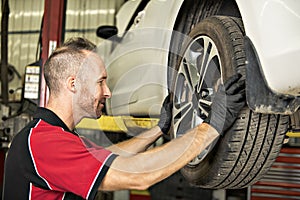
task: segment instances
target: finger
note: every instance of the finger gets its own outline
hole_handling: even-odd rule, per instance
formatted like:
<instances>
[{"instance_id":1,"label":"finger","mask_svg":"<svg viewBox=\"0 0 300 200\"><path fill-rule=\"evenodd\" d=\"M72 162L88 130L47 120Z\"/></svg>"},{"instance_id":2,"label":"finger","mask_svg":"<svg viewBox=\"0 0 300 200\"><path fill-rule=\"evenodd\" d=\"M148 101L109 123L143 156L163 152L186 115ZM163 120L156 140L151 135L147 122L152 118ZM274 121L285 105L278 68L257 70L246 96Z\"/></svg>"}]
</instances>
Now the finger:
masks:
<instances>
[{"instance_id":1,"label":"finger","mask_svg":"<svg viewBox=\"0 0 300 200\"><path fill-rule=\"evenodd\" d=\"M165 98L162 105L164 106L168 104L170 101L170 92Z\"/></svg>"},{"instance_id":2,"label":"finger","mask_svg":"<svg viewBox=\"0 0 300 200\"><path fill-rule=\"evenodd\" d=\"M230 97L232 102L237 103L242 102L246 100L246 96L244 91L244 89L241 93L234 95Z\"/></svg>"},{"instance_id":3,"label":"finger","mask_svg":"<svg viewBox=\"0 0 300 200\"><path fill-rule=\"evenodd\" d=\"M236 94L240 92L241 92L241 90L245 89L245 81L243 80L241 80L235 83L229 88L228 89L226 92L226 94L231 95Z\"/></svg>"},{"instance_id":4,"label":"finger","mask_svg":"<svg viewBox=\"0 0 300 200\"><path fill-rule=\"evenodd\" d=\"M224 85L226 91L227 90L232 86L230 85L232 85L240 79L242 75L238 73L239 74L236 74L232 76L226 81Z\"/></svg>"}]
</instances>

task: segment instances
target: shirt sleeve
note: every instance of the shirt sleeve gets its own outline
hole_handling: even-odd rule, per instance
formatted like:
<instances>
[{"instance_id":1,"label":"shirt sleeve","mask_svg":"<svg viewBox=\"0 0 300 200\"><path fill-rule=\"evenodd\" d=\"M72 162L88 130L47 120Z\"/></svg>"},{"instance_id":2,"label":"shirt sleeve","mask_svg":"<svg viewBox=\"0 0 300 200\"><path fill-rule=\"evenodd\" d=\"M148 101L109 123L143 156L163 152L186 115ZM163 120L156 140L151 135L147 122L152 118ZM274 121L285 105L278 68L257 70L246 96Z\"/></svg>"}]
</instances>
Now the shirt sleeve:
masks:
<instances>
[{"instance_id":1,"label":"shirt sleeve","mask_svg":"<svg viewBox=\"0 0 300 200\"><path fill-rule=\"evenodd\" d=\"M29 143L32 159L34 163L36 172L46 183L50 189L62 192L71 192L84 198L85 199L93 199L97 191L111 164L116 157L116 155L100 146L98 146L87 140L82 141L79 137L68 132L60 133L55 131L51 134L47 134L47 138L40 133L32 133L29 140Z\"/></svg>"}]
</instances>

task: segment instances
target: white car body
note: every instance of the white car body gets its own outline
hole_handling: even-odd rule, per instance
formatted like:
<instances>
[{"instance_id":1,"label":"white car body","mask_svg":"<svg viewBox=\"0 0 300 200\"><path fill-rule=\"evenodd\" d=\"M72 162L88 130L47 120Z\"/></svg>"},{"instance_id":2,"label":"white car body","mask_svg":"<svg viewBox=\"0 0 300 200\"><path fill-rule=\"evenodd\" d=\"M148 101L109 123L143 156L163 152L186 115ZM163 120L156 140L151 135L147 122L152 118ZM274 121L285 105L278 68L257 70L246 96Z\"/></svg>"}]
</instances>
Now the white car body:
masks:
<instances>
[{"instance_id":1,"label":"white car body","mask_svg":"<svg viewBox=\"0 0 300 200\"><path fill-rule=\"evenodd\" d=\"M212 143L187 165L180 170L189 183L200 187L214 189L238 189L250 186L259 180L270 168L282 146L282 142L289 128L294 127L299 130L295 123L291 123L290 115L299 120L298 110L300 103L300 75L297 69L300 61L300 1L296 0L137 0L128 0L122 7L117 15L117 26L104 26L97 29L97 36L107 39L109 49L104 56L108 74L108 85L112 92L112 98L108 100L106 110L108 115L130 115L136 117L159 117L162 102L168 93L172 94L166 99L173 103L171 129L169 133L170 139L178 138L207 119L215 101L214 96L220 84L225 81L233 74L240 73L246 84L246 95L247 105L241 111L233 124L224 135Z\"/></svg>"},{"instance_id":2,"label":"white car body","mask_svg":"<svg viewBox=\"0 0 300 200\"><path fill-rule=\"evenodd\" d=\"M135 17L135 21L130 28L130 34L125 34L124 39L109 58L107 63L111 89L113 93L114 98L108 103L112 110L108 110L108 114L119 115L129 114L134 115L145 115L145 113L151 116L158 115L160 111L160 105L167 93L166 85L167 83L167 68L162 66L168 66L168 51L171 39L171 34L179 12L184 0L151 0L141 12ZM235 0L243 21L246 35L251 41L259 59L261 70L266 86L275 94L292 96L296 97L300 95L300 75L298 70L300 61L300 1L294 0L253 0L249 1L241 0ZM136 9L142 0L129 0L121 8L116 17L119 33L124 33L127 25ZM160 30L157 35L150 30ZM148 48L148 53L139 50ZM134 45L130 45L132 41L136 41ZM137 76L132 76L133 70ZM154 49L159 49L162 51L154 51Z\"/></svg>"},{"instance_id":3,"label":"white car body","mask_svg":"<svg viewBox=\"0 0 300 200\"><path fill-rule=\"evenodd\" d=\"M295 96L299 96L300 92L300 75L298 71L300 60L300 2L295 0L266 0L248 1L236 0L241 13L246 33L254 45L260 60L264 77L270 89L276 93L287 94Z\"/></svg>"}]
</instances>

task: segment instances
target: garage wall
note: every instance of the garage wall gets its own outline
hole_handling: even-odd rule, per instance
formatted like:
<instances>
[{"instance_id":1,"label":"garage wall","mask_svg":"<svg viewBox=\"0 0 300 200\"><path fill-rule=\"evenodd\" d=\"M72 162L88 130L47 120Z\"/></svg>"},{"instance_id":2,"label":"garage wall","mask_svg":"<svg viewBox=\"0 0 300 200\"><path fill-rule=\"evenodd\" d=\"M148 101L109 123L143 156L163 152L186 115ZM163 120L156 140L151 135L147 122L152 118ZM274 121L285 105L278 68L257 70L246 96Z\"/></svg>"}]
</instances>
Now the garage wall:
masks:
<instances>
[{"instance_id":1,"label":"garage wall","mask_svg":"<svg viewBox=\"0 0 300 200\"><path fill-rule=\"evenodd\" d=\"M21 76L23 76L25 70L25 66L36 61L39 55L38 48L38 41L44 7L44 0L9 0L10 9L9 24L8 47L8 60L9 64L13 65ZM72 36L83 36L98 44L102 41L97 38L95 32L98 26L106 24L114 24L114 15L125 0L69 0L67 2L66 29L65 38L68 38ZM22 87L22 80L16 76L9 84L9 89L14 89ZM18 95L12 95L9 99L18 97ZM2 11L1 9L0 18L2 17Z\"/></svg>"},{"instance_id":2,"label":"garage wall","mask_svg":"<svg viewBox=\"0 0 300 200\"><path fill-rule=\"evenodd\" d=\"M125 0L90 0L86 1L80 0L69 0L67 6L66 26L66 30L65 39L69 37L76 36L83 36L90 39L92 41L97 44L102 40L96 37L96 29L101 25L111 25L115 24L115 16L116 12L124 1Z\"/></svg>"},{"instance_id":3,"label":"garage wall","mask_svg":"<svg viewBox=\"0 0 300 200\"><path fill-rule=\"evenodd\" d=\"M9 64L13 65L20 75L24 74L24 66L35 61L36 59L36 52L40 27L44 6L44 1L36 0L22 1L24 0L10 0L9 2L10 10L8 30L8 60ZM22 86L22 79L20 79L16 77L9 83L9 88L15 89ZM2 18L2 12L1 15Z\"/></svg>"}]
</instances>

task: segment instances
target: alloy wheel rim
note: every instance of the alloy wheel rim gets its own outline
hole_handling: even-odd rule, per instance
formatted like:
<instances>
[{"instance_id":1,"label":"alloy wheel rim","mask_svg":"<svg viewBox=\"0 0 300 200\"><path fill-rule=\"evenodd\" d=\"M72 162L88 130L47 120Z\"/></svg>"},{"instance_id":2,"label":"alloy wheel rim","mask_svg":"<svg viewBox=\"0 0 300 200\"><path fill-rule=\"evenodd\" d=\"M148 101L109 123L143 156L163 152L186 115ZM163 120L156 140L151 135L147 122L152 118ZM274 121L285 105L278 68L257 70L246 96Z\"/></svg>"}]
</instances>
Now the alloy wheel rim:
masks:
<instances>
[{"instance_id":1,"label":"alloy wheel rim","mask_svg":"<svg viewBox=\"0 0 300 200\"><path fill-rule=\"evenodd\" d=\"M202 123L207 117L210 111L210 108L217 88L220 83L222 83L221 68L222 70L219 52L215 44L212 39L206 36L198 36L191 40L183 54L178 70L175 82L173 101L173 113L174 133L173 137L176 138L181 136L188 130L193 128ZM194 159L188 164L191 166L197 165L204 159L214 146L217 140L211 144Z\"/></svg>"}]
</instances>

